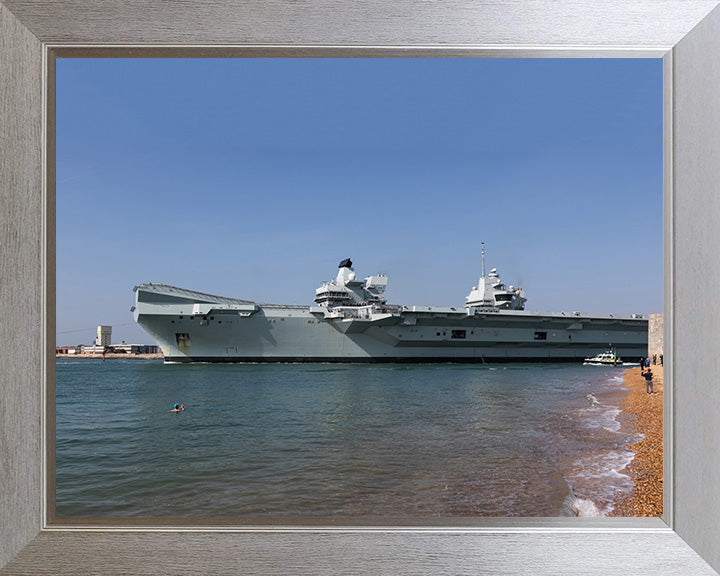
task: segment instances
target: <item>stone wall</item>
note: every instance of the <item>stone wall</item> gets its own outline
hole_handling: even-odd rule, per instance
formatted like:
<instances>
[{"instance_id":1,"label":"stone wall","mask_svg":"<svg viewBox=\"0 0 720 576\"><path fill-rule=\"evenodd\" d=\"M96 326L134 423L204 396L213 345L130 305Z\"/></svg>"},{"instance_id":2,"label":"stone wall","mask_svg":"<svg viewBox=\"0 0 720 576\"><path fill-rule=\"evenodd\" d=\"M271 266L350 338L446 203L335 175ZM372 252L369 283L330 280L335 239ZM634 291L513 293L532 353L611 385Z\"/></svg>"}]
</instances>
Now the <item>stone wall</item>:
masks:
<instances>
[{"instance_id":1,"label":"stone wall","mask_svg":"<svg viewBox=\"0 0 720 576\"><path fill-rule=\"evenodd\" d=\"M659 355L663 353L663 314L649 314L648 341L648 357L651 357L655 354Z\"/></svg>"}]
</instances>

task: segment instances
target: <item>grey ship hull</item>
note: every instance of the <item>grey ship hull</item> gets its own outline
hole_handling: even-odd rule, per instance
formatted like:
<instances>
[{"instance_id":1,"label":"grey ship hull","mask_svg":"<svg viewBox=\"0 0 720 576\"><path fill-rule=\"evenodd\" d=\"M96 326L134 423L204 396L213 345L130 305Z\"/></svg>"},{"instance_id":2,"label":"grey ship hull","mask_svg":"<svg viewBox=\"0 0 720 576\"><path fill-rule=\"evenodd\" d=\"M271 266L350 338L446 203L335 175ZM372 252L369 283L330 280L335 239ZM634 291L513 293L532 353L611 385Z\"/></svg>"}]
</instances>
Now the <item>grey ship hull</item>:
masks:
<instances>
[{"instance_id":1,"label":"grey ship hull","mask_svg":"<svg viewBox=\"0 0 720 576\"><path fill-rule=\"evenodd\" d=\"M625 316L593 316L574 313L546 313L506 310L502 311L469 307L454 308L386 306L329 309L320 307L271 305L215 296L159 284L146 283L136 288L135 319L159 345L167 362L498 362L520 361L541 362L581 361L612 346L624 360L636 359L647 354L648 319Z\"/></svg>"}]
</instances>

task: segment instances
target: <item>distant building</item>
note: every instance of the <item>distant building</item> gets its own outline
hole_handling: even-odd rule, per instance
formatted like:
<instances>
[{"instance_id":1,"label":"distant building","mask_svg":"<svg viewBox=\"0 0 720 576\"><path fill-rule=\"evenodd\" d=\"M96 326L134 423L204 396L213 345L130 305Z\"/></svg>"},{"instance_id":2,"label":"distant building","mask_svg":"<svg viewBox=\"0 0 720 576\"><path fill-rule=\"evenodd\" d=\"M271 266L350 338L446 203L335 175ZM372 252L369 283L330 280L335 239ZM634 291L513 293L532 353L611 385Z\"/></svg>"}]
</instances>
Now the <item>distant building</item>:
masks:
<instances>
[{"instance_id":1,"label":"distant building","mask_svg":"<svg viewBox=\"0 0 720 576\"><path fill-rule=\"evenodd\" d=\"M116 344L111 347L113 351L117 353L140 354L156 354L161 352L158 345L153 345L127 344L123 342L122 344Z\"/></svg>"},{"instance_id":2,"label":"distant building","mask_svg":"<svg viewBox=\"0 0 720 576\"><path fill-rule=\"evenodd\" d=\"M131 354L157 354L161 352L158 345L127 344L123 342L122 344L117 344L110 346L82 346L82 354L101 354L104 352L110 353Z\"/></svg>"},{"instance_id":3,"label":"distant building","mask_svg":"<svg viewBox=\"0 0 720 576\"><path fill-rule=\"evenodd\" d=\"M82 353L82 346L78 345L79 346L62 346L56 347L56 354L78 354Z\"/></svg>"},{"instance_id":4,"label":"distant building","mask_svg":"<svg viewBox=\"0 0 720 576\"><path fill-rule=\"evenodd\" d=\"M112 326L103 326L101 325L97 327L97 334L96 345L104 347L111 345L111 340Z\"/></svg>"},{"instance_id":5,"label":"distant building","mask_svg":"<svg viewBox=\"0 0 720 576\"><path fill-rule=\"evenodd\" d=\"M102 354L105 350L106 352L107 347L103 346L100 346L95 345L91 346L82 346L82 353L85 354Z\"/></svg>"},{"instance_id":6,"label":"distant building","mask_svg":"<svg viewBox=\"0 0 720 576\"><path fill-rule=\"evenodd\" d=\"M124 341L119 344L111 345L112 326L107 326L99 325L97 328L97 336L95 344L91 346L82 345L74 346L60 346L56 347L56 355L63 354L98 354L109 353L132 354L161 354L160 347L156 345L128 344Z\"/></svg>"}]
</instances>

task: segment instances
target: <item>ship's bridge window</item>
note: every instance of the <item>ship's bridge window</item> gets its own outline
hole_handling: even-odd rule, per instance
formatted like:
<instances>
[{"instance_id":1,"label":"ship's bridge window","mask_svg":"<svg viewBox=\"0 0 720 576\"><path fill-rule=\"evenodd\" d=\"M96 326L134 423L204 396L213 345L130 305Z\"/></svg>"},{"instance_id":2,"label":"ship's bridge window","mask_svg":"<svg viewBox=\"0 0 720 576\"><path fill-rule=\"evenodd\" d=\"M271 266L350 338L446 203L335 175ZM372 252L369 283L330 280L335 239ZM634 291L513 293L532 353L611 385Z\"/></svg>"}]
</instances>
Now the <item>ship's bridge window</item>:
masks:
<instances>
[{"instance_id":1,"label":"ship's bridge window","mask_svg":"<svg viewBox=\"0 0 720 576\"><path fill-rule=\"evenodd\" d=\"M495 300L499 302L507 301L511 301L514 295L510 294L496 294L495 296Z\"/></svg>"}]
</instances>

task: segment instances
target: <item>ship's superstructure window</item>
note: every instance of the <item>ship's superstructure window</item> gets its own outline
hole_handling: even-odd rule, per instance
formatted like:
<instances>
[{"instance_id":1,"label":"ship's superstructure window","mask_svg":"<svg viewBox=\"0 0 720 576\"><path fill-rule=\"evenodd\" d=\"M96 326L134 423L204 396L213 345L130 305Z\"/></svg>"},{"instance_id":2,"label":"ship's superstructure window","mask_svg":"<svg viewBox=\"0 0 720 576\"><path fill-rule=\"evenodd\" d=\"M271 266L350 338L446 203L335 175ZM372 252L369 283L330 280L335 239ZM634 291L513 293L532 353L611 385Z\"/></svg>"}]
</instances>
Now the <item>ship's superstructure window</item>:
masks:
<instances>
[{"instance_id":1,"label":"ship's superstructure window","mask_svg":"<svg viewBox=\"0 0 720 576\"><path fill-rule=\"evenodd\" d=\"M452 330L451 333L451 338L458 339L465 339L466 337L466 330Z\"/></svg>"},{"instance_id":2,"label":"ship's superstructure window","mask_svg":"<svg viewBox=\"0 0 720 576\"><path fill-rule=\"evenodd\" d=\"M534 340L547 340L547 332L543 331L536 331L534 334Z\"/></svg>"}]
</instances>

